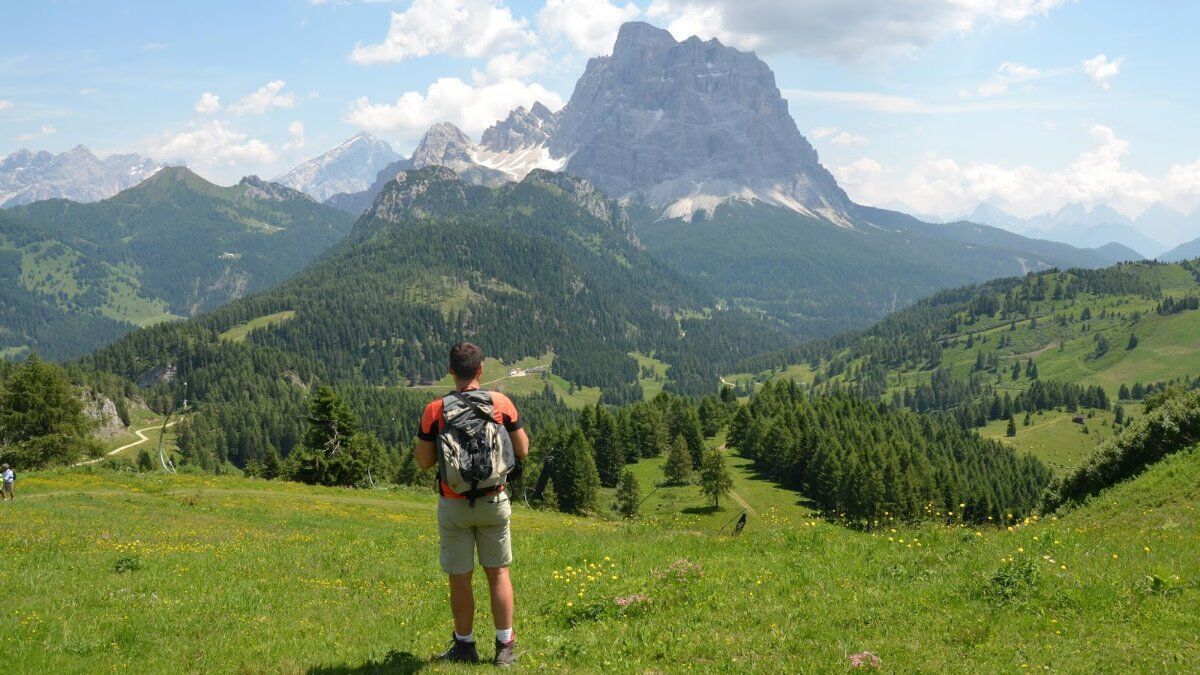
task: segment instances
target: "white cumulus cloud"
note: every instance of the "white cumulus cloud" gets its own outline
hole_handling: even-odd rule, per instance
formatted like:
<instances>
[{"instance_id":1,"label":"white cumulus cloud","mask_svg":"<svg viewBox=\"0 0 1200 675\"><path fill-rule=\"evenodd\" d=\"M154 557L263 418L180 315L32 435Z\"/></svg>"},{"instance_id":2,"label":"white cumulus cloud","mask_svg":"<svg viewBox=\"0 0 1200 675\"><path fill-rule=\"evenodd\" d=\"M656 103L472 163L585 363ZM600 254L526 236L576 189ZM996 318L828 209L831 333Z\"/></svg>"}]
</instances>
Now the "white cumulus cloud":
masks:
<instances>
[{"instance_id":1,"label":"white cumulus cloud","mask_svg":"<svg viewBox=\"0 0 1200 675\"><path fill-rule=\"evenodd\" d=\"M194 107L196 113L203 115L217 113L221 107L219 96L211 92L203 92L197 101Z\"/></svg>"},{"instance_id":2,"label":"white cumulus cloud","mask_svg":"<svg viewBox=\"0 0 1200 675\"><path fill-rule=\"evenodd\" d=\"M388 33L381 44L356 46L349 58L363 65L398 62L408 58L444 53L459 57L479 58L517 49L535 43L534 35L527 29L527 20L515 18L509 8L494 0L415 0L405 12L392 12Z\"/></svg>"},{"instance_id":3,"label":"white cumulus cloud","mask_svg":"<svg viewBox=\"0 0 1200 675\"><path fill-rule=\"evenodd\" d=\"M215 120L203 123L194 123L185 131L165 134L149 143L148 154L172 162L182 160L190 166L202 169L215 169L236 168L243 170L269 165L276 160L276 153L263 141L232 129L223 121Z\"/></svg>"},{"instance_id":4,"label":"white cumulus cloud","mask_svg":"<svg viewBox=\"0 0 1200 675\"><path fill-rule=\"evenodd\" d=\"M294 94L284 91L286 84L283 80L274 80L263 86L227 107L230 112L240 115L258 115L263 114L271 108L294 108L295 100Z\"/></svg>"},{"instance_id":5,"label":"white cumulus cloud","mask_svg":"<svg viewBox=\"0 0 1200 675\"><path fill-rule=\"evenodd\" d=\"M633 2L620 6L604 0L548 0L537 16L539 27L544 35L564 39L578 51L591 56L611 53L620 24L639 18L641 11Z\"/></svg>"},{"instance_id":6,"label":"white cumulus cloud","mask_svg":"<svg viewBox=\"0 0 1200 675\"><path fill-rule=\"evenodd\" d=\"M287 130L290 139L282 146L282 150L289 151L303 148L306 144L305 124L299 120L295 120L288 125Z\"/></svg>"},{"instance_id":7,"label":"white cumulus cloud","mask_svg":"<svg viewBox=\"0 0 1200 675\"><path fill-rule=\"evenodd\" d=\"M991 25L1018 22L1044 15L1068 0L835 0L653 0L646 14L668 23L668 29L678 38L697 35L703 38L717 37L727 44L767 52L790 52L845 61L876 60L911 55L953 35L967 35Z\"/></svg>"},{"instance_id":8,"label":"white cumulus cloud","mask_svg":"<svg viewBox=\"0 0 1200 675\"><path fill-rule=\"evenodd\" d=\"M1131 150L1130 144L1107 126L1096 125L1087 130L1093 145L1064 167L1048 171L1026 165L1006 166L984 162L961 163L948 157L926 155L907 171L884 166L867 158L846 166L835 167L833 171L853 198L869 204L903 203L917 212L949 217L960 215L972 209L981 202L988 202L1018 216L1026 217L1056 210L1069 203L1081 203L1087 205L1105 204L1133 217L1155 202L1165 198L1164 184L1171 183L1171 176L1156 180L1126 165L1125 161ZM1190 179L1195 179L1190 188L1200 197L1200 165L1198 161L1194 174L1185 167L1172 168L1177 194L1187 193Z\"/></svg>"},{"instance_id":9,"label":"white cumulus cloud","mask_svg":"<svg viewBox=\"0 0 1200 675\"><path fill-rule=\"evenodd\" d=\"M1110 59L1104 54L1100 54L1092 58L1086 59L1082 62L1084 71L1093 82L1104 90L1109 90L1111 86L1111 80L1119 74L1123 58Z\"/></svg>"},{"instance_id":10,"label":"white cumulus cloud","mask_svg":"<svg viewBox=\"0 0 1200 675\"><path fill-rule=\"evenodd\" d=\"M0 110L5 110L10 109L14 107L14 103L10 100L0 99Z\"/></svg>"},{"instance_id":11,"label":"white cumulus cloud","mask_svg":"<svg viewBox=\"0 0 1200 675\"><path fill-rule=\"evenodd\" d=\"M535 51L530 53L509 52L492 57L487 62L483 71L473 71L472 78L477 85L509 79L525 79L544 70L548 64L550 58L545 51Z\"/></svg>"},{"instance_id":12,"label":"white cumulus cloud","mask_svg":"<svg viewBox=\"0 0 1200 675\"><path fill-rule=\"evenodd\" d=\"M810 135L815 140L826 140L831 144L845 147L862 145L867 143L867 139L864 136L843 130L836 127L821 127L814 130Z\"/></svg>"},{"instance_id":13,"label":"white cumulus cloud","mask_svg":"<svg viewBox=\"0 0 1200 675\"><path fill-rule=\"evenodd\" d=\"M979 95L987 97L1006 94L1012 85L1039 79L1043 76L1042 72L1036 68L1013 62L1003 62L989 80L979 85L977 89Z\"/></svg>"},{"instance_id":14,"label":"white cumulus cloud","mask_svg":"<svg viewBox=\"0 0 1200 675\"><path fill-rule=\"evenodd\" d=\"M405 142L413 142L436 122L449 121L471 136L476 138L485 128L506 117L510 111L519 106L529 107L537 100L552 109L560 108L563 102L560 96L538 84L528 84L512 79L476 86L455 78L441 78L431 84L425 93L414 91L404 93L393 103L374 103L364 97L354 102L345 118L347 122L361 129L375 133L395 135Z\"/></svg>"},{"instance_id":15,"label":"white cumulus cloud","mask_svg":"<svg viewBox=\"0 0 1200 675\"><path fill-rule=\"evenodd\" d=\"M36 131L21 134L16 138L21 142L27 142L40 139L57 133L57 129L53 126L49 125L45 125Z\"/></svg>"}]
</instances>

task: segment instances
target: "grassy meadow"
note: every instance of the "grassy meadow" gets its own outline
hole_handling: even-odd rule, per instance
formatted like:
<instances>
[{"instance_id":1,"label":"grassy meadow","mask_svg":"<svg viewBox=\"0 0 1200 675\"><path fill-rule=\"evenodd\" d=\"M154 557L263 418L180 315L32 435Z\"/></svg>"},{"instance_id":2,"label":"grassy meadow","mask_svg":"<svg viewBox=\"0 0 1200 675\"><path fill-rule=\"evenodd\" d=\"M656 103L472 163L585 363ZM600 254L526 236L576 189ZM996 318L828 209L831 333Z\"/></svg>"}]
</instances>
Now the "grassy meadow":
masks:
<instances>
[{"instance_id":1,"label":"grassy meadow","mask_svg":"<svg viewBox=\"0 0 1200 675\"><path fill-rule=\"evenodd\" d=\"M1182 452L1076 510L1057 517L976 530L950 522L865 533L813 519L790 499L739 469L735 490L758 509L742 537L718 536L714 524L739 512L734 504L718 514L674 520L647 501L647 517L628 522L514 508L514 566L521 668L554 672L843 672L854 654L871 651L888 672L1183 672L1200 663L1200 517L1200 451ZM0 617L0 646L8 672L177 672L322 673L441 671L470 672L476 668L443 668L427 661L446 641L450 628L443 577L438 569L434 498L426 492L331 489L230 477L142 474L91 467L22 475L17 501L0 508L0 576L6 584ZM490 626L484 602L479 602L477 630L486 638ZM683 510L692 506L681 491L673 502Z\"/></svg>"}]
</instances>

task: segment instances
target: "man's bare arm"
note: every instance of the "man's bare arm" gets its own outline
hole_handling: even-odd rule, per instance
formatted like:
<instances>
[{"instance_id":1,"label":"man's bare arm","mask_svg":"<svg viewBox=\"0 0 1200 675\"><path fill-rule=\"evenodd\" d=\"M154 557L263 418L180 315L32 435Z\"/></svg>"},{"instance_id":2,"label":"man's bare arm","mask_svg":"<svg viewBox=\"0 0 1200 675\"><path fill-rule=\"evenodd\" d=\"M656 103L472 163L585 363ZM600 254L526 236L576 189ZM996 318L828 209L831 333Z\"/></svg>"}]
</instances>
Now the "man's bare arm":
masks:
<instances>
[{"instance_id":1,"label":"man's bare arm","mask_svg":"<svg viewBox=\"0 0 1200 675\"><path fill-rule=\"evenodd\" d=\"M529 449L529 439L524 429L519 429L510 433L510 436L515 456L517 459L522 460L526 459Z\"/></svg>"},{"instance_id":2,"label":"man's bare arm","mask_svg":"<svg viewBox=\"0 0 1200 675\"><path fill-rule=\"evenodd\" d=\"M416 461L422 471L429 469L437 463L435 442L418 439L416 445L414 453Z\"/></svg>"}]
</instances>

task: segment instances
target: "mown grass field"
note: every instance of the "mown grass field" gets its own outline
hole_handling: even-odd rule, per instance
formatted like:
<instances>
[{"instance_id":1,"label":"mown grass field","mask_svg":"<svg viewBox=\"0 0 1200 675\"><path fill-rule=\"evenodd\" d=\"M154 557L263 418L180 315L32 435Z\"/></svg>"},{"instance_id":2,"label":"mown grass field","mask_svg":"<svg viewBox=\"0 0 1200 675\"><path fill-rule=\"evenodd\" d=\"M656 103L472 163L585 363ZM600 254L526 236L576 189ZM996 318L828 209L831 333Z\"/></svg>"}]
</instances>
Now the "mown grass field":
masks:
<instances>
[{"instance_id":1,"label":"mown grass field","mask_svg":"<svg viewBox=\"0 0 1200 675\"><path fill-rule=\"evenodd\" d=\"M865 534L793 514L753 518L742 537L716 536L709 527L652 517L631 523L514 509L518 633L523 668L556 672L846 672L853 654L870 650L888 672L1187 672L1200 664L1200 518L1200 451L1174 456L1074 512L1005 530L930 524ZM0 508L0 568L5 601L0 617L0 648L8 672L184 672L317 673L441 671L426 660L443 645L450 632L443 577L438 569L434 498L427 493L327 489L230 477L170 476L85 469L22 475L17 501ZM481 602L477 628L486 637L489 623Z\"/></svg>"},{"instance_id":2,"label":"mown grass field","mask_svg":"<svg viewBox=\"0 0 1200 675\"><path fill-rule=\"evenodd\" d=\"M1075 413L1055 410L1032 414L1029 427L1023 424L1023 416L1017 416L1017 435L1012 438L1007 437L1007 420L997 420L978 430L982 436L998 440L1020 451L1035 455L1056 473L1063 473L1075 468L1095 450L1097 445L1114 436L1113 413L1105 411L1085 410ZM1141 406L1131 405L1127 407L1127 414L1132 414ZM1078 415L1084 416L1084 424L1075 423L1074 418Z\"/></svg>"},{"instance_id":3,"label":"mown grass field","mask_svg":"<svg viewBox=\"0 0 1200 675\"><path fill-rule=\"evenodd\" d=\"M599 401L601 393L598 387L572 387L571 383L551 371L555 354L551 352L538 357L526 357L509 365L490 356L484 360L481 382L487 389L503 392L510 395L529 395L541 393L549 383L559 398L567 406L576 409L594 405ZM432 385L419 385L410 388L444 391L452 389L454 385L453 378L448 374ZM526 370L524 375L510 376L512 370Z\"/></svg>"}]
</instances>

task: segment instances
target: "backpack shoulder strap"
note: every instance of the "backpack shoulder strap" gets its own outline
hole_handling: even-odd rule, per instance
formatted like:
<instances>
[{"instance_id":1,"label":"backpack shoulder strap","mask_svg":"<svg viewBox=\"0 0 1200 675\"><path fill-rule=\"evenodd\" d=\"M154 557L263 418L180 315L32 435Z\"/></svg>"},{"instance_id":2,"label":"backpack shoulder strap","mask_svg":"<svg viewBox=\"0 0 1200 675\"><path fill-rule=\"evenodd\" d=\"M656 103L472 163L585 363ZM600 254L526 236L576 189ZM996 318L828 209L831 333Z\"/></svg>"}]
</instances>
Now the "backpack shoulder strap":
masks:
<instances>
[{"instance_id":1,"label":"backpack shoulder strap","mask_svg":"<svg viewBox=\"0 0 1200 675\"><path fill-rule=\"evenodd\" d=\"M478 417L486 422L495 422L494 418L483 411L478 405L462 392L456 391L450 394L472 410Z\"/></svg>"}]
</instances>

